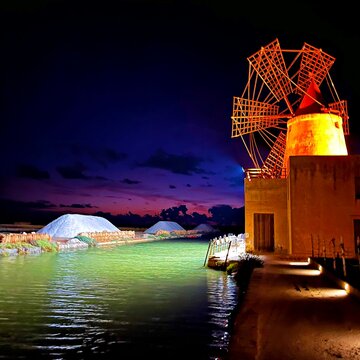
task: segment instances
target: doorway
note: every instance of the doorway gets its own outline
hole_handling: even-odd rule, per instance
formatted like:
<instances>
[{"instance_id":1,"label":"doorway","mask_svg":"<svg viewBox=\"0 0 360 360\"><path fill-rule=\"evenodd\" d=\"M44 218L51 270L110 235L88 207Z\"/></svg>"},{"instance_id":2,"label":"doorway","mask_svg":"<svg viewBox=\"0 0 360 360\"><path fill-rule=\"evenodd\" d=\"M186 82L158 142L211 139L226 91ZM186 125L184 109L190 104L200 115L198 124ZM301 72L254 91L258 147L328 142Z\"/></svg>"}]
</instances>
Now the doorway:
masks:
<instances>
[{"instance_id":1,"label":"doorway","mask_svg":"<svg viewBox=\"0 0 360 360\"><path fill-rule=\"evenodd\" d=\"M263 251L267 251L274 252L274 214L264 213L254 213L254 246L255 250Z\"/></svg>"}]
</instances>

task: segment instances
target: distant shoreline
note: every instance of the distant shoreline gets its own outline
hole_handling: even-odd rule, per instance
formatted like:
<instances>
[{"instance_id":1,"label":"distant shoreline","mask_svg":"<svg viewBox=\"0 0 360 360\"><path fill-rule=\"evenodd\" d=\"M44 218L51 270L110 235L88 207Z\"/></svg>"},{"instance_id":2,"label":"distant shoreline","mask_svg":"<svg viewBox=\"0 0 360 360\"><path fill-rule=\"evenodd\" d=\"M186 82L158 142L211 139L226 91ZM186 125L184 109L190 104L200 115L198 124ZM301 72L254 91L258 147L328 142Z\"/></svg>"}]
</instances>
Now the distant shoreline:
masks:
<instances>
[{"instance_id":1,"label":"distant shoreline","mask_svg":"<svg viewBox=\"0 0 360 360\"><path fill-rule=\"evenodd\" d=\"M36 231L42 228L45 225L36 225L29 223L23 222L25 223L20 222L19 223L7 224L0 224L0 233L3 232L17 232L15 233L22 232L29 232Z\"/></svg>"},{"instance_id":2,"label":"distant shoreline","mask_svg":"<svg viewBox=\"0 0 360 360\"><path fill-rule=\"evenodd\" d=\"M19 223L7 224L0 224L0 233L7 233L11 232L16 233L26 232L28 233L37 231L44 227L46 225L37 225L25 222L17 222ZM119 227L118 229L122 231L126 231L131 230L138 232L142 232L147 229L143 228L129 227Z\"/></svg>"}]
</instances>

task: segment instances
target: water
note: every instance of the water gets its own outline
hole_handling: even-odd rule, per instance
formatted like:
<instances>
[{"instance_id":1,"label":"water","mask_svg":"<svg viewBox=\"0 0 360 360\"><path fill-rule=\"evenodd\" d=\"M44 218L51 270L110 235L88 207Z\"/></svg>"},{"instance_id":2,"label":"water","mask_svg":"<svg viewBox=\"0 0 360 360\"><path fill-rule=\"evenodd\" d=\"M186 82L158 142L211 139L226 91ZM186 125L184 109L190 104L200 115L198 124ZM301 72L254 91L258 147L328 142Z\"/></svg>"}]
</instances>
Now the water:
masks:
<instances>
[{"instance_id":1,"label":"water","mask_svg":"<svg viewBox=\"0 0 360 360\"><path fill-rule=\"evenodd\" d=\"M220 271L209 269L203 266L208 241L196 239L177 239L115 247L97 248L65 252L0 258L0 359L20 358L49 359L143 359L147 358L162 359L220 359L226 352L229 339L230 319L238 300L238 290L233 278Z\"/></svg>"}]
</instances>

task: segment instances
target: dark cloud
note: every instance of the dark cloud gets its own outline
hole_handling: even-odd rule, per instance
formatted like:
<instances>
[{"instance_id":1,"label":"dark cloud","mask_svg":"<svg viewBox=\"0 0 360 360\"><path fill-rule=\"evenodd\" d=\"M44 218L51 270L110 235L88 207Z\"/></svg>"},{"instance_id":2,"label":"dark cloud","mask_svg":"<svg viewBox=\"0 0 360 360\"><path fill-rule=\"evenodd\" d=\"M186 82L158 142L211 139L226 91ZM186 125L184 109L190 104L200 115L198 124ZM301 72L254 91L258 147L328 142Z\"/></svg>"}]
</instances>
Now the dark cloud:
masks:
<instances>
[{"instance_id":1,"label":"dark cloud","mask_svg":"<svg viewBox=\"0 0 360 360\"><path fill-rule=\"evenodd\" d=\"M145 162L138 164L139 166L157 168L167 170L173 173L187 175L209 173L198 166L204 161L200 158L189 154L179 155L166 153L166 152L160 149L148 158Z\"/></svg>"},{"instance_id":2,"label":"dark cloud","mask_svg":"<svg viewBox=\"0 0 360 360\"><path fill-rule=\"evenodd\" d=\"M48 172L40 169L37 167L33 165L27 164L20 164L17 168L17 176L22 178L26 178L40 180L47 179L51 178Z\"/></svg>"},{"instance_id":3,"label":"dark cloud","mask_svg":"<svg viewBox=\"0 0 360 360\"><path fill-rule=\"evenodd\" d=\"M243 226L245 220L245 216L244 207L240 208L233 208L229 205L224 204L220 204L212 207L208 210L211 215L212 220L217 223L227 226L231 226L236 224L240 224Z\"/></svg>"},{"instance_id":4,"label":"dark cloud","mask_svg":"<svg viewBox=\"0 0 360 360\"><path fill-rule=\"evenodd\" d=\"M99 208L96 206L94 206L90 204L75 204L77 203L69 205L60 204L59 207L66 208L74 208L78 209L93 208Z\"/></svg>"},{"instance_id":5,"label":"dark cloud","mask_svg":"<svg viewBox=\"0 0 360 360\"><path fill-rule=\"evenodd\" d=\"M140 181L128 179L129 178L126 178L124 179L120 182L131 185L142 183Z\"/></svg>"},{"instance_id":6,"label":"dark cloud","mask_svg":"<svg viewBox=\"0 0 360 360\"><path fill-rule=\"evenodd\" d=\"M101 176L97 176L93 177L88 177L96 180L106 181L110 180L109 179L105 177Z\"/></svg>"},{"instance_id":7,"label":"dark cloud","mask_svg":"<svg viewBox=\"0 0 360 360\"><path fill-rule=\"evenodd\" d=\"M172 185L169 185L169 188L172 189L176 189L176 186Z\"/></svg>"},{"instance_id":8,"label":"dark cloud","mask_svg":"<svg viewBox=\"0 0 360 360\"><path fill-rule=\"evenodd\" d=\"M191 184L186 184L186 187L191 187Z\"/></svg>"},{"instance_id":9,"label":"dark cloud","mask_svg":"<svg viewBox=\"0 0 360 360\"><path fill-rule=\"evenodd\" d=\"M89 169L82 163L79 162L72 165L58 166L56 169L63 178L68 179L76 179L89 180L93 180L108 181L109 179L103 176L89 176L83 173Z\"/></svg>"},{"instance_id":10,"label":"dark cloud","mask_svg":"<svg viewBox=\"0 0 360 360\"><path fill-rule=\"evenodd\" d=\"M58 207L52 202L46 200L28 201L22 201L14 200L6 198L0 198L0 215L1 221L6 221L6 219L10 219L13 221L20 221L24 220L24 215L25 218L30 217L32 212L48 210L52 210Z\"/></svg>"},{"instance_id":11,"label":"dark cloud","mask_svg":"<svg viewBox=\"0 0 360 360\"><path fill-rule=\"evenodd\" d=\"M52 209L57 207L57 206L49 201L45 200L37 200L39 201L24 202L23 201L22 206L32 209Z\"/></svg>"},{"instance_id":12,"label":"dark cloud","mask_svg":"<svg viewBox=\"0 0 360 360\"><path fill-rule=\"evenodd\" d=\"M99 151L95 151L93 150L89 151L89 155L91 156L93 160L97 162L101 165L105 167L106 167L110 164L116 163L124 160L129 156L126 154L115 150L113 149L107 148Z\"/></svg>"},{"instance_id":13,"label":"dark cloud","mask_svg":"<svg viewBox=\"0 0 360 360\"><path fill-rule=\"evenodd\" d=\"M187 215L187 212L188 210L186 205L181 205L179 206L175 206L167 209L163 209L160 214L160 215L163 220L172 221L178 221L180 216L182 218Z\"/></svg>"},{"instance_id":14,"label":"dark cloud","mask_svg":"<svg viewBox=\"0 0 360 360\"><path fill-rule=\"evenodd\" d=\"M123 161L128 158L128 154L109 148L100 148L102 149L90 147L85 145L74 144L70 146L72 154L78 157L84 157L84 156L89 158L93 161L105 167L111 164Z\"/></svg>"},{"instance_id":15,"label":"dark cloud","mask_svg":"<svg viewBox=\"0 0 360 360\"><path fill-rule=\"evenodd\" d=\"M11 223L19 221L24 221L31 222L34 224L43 224L47 223L53 219L55 215L55 211L51 210L57 210L57 206L54 204L46 200L41 200L28 202L22 201L18 201L5 198L0 198L0 218L2 223Z\"/></svg>"},{"instance_id":16,"label":"dark cloud","mask_svg":"<svg viewBox=\"0 0 360 360\"><path fill-rule=\"evenodd\" d=\"M92 178L82 173L88 169L82 164L80 163L76 163L78 164L63 166L58 166L56 169L63 178L68 179L79 179L88 180Z\"/></svg>"}]
</instances>

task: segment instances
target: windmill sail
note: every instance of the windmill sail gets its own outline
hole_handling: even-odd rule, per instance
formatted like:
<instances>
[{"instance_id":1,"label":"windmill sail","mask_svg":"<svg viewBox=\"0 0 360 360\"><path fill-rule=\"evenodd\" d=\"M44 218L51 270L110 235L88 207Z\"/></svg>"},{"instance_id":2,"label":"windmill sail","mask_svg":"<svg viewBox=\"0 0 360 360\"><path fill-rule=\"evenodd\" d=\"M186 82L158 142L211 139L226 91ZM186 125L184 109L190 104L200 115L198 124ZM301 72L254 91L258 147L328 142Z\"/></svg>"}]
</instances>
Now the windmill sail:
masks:
<instances>
[{"instance_id":1,"label":"windmill sail","mask_svg":"<svg viewBox=\"0 0 360 360\"><path fill-rule=\"evenodd\" d=\"M335 58L322 51L322 50L305 43L302 49L302 54L297 84L299 91L305 92L308 88L312 79L318 87L319 87L329 72L331 68L335 61Z\"/></svg>"},{"instance_id":2,"label":"windmill sail","mask_svg":"<svg viewBox=\"0 0 360 360\"><path fill-rule=\"evenodd\" d=\"M284 170L284 158L286 146L286 135L284 132L280 132L271 150L262 167L262 174L267 177L278 178L285 177Z\"/></svg>"},{"instance_id":3,"label":"windmill sail","mask_svg":"<svg viewBox=\"0 0 360 360\"><path fill-rule=\"evenodd\" d=\"M292 88L291 83L281 49L277 39L266 46L261 48L262 49L247 59L251 65L275 97L278 102L283 99L293 91Z\"/></svg>"},{"instance_id":4,"label":"windmill sail","mask_svg":"<svg viewBox=\"0 0 360 360\"><path fill-rule=\"evenodd\" d=\"M233 105L232 128L232 137L236 137L278 125L279 120L278 116L279 110L279 106L257 101L253 100L236 97L234 97Z\"/></svg>"}]
</instances>

